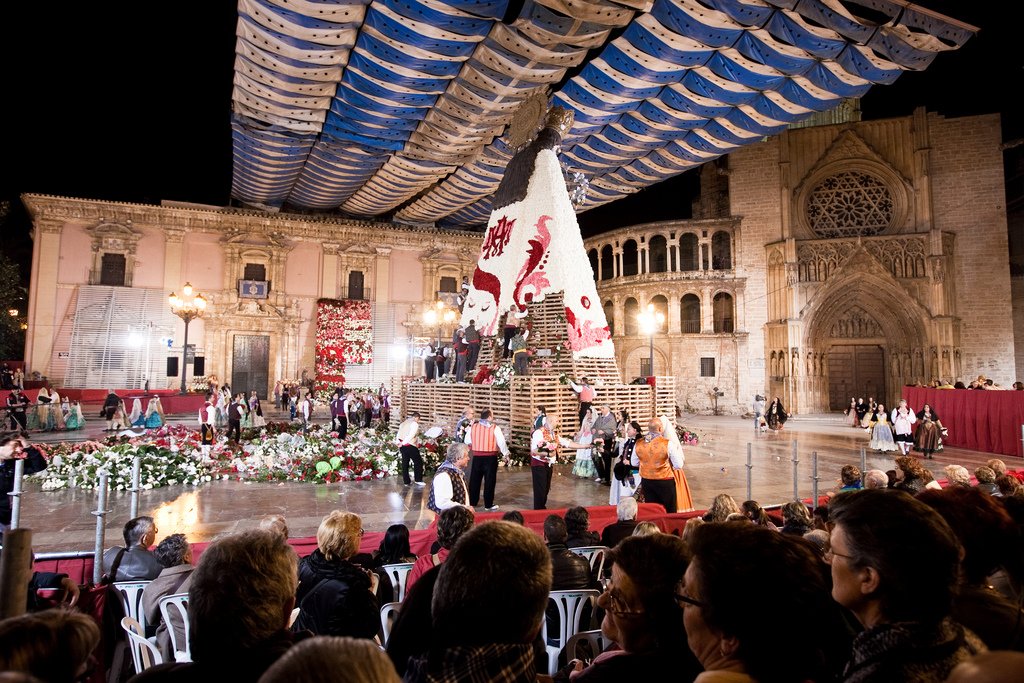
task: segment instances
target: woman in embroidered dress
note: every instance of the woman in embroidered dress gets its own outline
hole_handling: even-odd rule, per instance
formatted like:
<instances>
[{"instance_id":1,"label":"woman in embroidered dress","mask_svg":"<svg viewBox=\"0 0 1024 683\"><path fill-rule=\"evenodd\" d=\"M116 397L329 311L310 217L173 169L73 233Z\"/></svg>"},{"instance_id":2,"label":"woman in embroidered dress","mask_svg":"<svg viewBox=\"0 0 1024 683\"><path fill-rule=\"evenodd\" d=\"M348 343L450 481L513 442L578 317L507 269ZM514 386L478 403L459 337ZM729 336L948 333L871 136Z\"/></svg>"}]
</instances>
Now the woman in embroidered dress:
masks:
<instances>
[{"instance_id":1,"label":"woman in embroidered dress","mask_svg":"<svg viewBox=\"0 0 1024 683\"><path fill-rule=\"evenodd\" d=\"M48 426L49 406L51 400L49 390L43 385L38 392L36 402L36 407L34 411L27 411L36 413L35 429L44 430L49 430L53 428Z\"/></svg>"},{"instance_id":2,"label":"woman in embroidered dress","mask_svg":"<svg viewBox=\"0 0 1024 683\"><path fill-rule=\"evenodd\" d=\"M874 414L877 408L877 406L873 397L870 397L866 404L866 410L861 420L861 426L865 428L870 427L873 420Z\"/></svg>"},{"instance_id":3,"label":"woman in embroidered dress","mask_svg":"<svg viewBox=\"0 0 1024 683\"><path fill-rule=\"evenodd\" d=\"M266 425L266 421L263 415L260 400L255 389L250 393L249 404L252 426L255 428L260 428Z\"/></svg>"},{"instance_id":4,"label":"woman in embroidered dress","mask_svg":"<svg viewBox=\"0 0 1024 683\"><path fill-rule=\"evenodd\" d=\"M161 400L159 396L154 396L148 401L144 419L144 426L149 429L157 429L164 425L164 413Z\"/></svg>"},{"instance_id":5,"label":"woman in embroidered dress","mask_svg":"<svg viewBox=\"0 0 1024 683\"><path fill-rule=\"evenodd\" d=\"M617 505L621 498L634 495L641 482L639 471L639 462L634 453L636 441L642 431L641 425L636 420L625 424L625 439L620 442L618 446L617 457L613 466L609 498L609 505Z\"/></svg>"},{"instance_id":6,"label":"woman in embroidered dress","mask_svg":"<svg viewBox=\"0 0 1024 683\"><path fill-rule=\"evenodd\" d=\"M572 474L585 479L596 477L597 471L594 465L591 448L583 448L576 451L576 456ZM574 441L578 444L585 446L592 446L594 438L593 433L593 425L596 418L594 409L590 408L586 415L579 431L576 435Z\"/></svg>"},{"instance_id":7,"label":"woman in embroidered dress","mask_svg":"<svg viewBox=\"0 0 1024 683\"><path fill-rule=\"evenodd\" d=\"M130 425L128 418L128 413L123 400L119 400L117 407L114 412L112 422L112 427L113 431L117 431L127 429Z\"/></svg>"},{"instance_id":8,"label":"woman in embroidered dress","mask_svg":"<svg viewBox=\"0 0 1024 683\"><path fill-rule=\"evenodd\" d=\"M85 420L82 412L80 402L76 401L70 406L69 415L66 421L66 428L70 430L75 430L84 428L85 424Z\"/></svg>"},{"instance_id":9,"label":"woman in embroidered dress","mask_svg":"<svg viewBox=\"0 0 1024 683\"><path fill-rule=\"evenodd\" d=\"M242 429L252 429L252 412L245 395L244 392L240 392L235 398L238 403L241 414L240 427Z\"/></svg>"},{"instance_id":10,"label":"woman in embroidered dress","mask_svg":"<svg viewBox=\"0 0 1024 683\"><path fill-rule=\"evenodd\" d=\"M889 423L887 413L883 404L878 404L877 408L871 416L871 428L870 426L871 437L869 443L869 447L878 451L894 451L898 450L895 442L893 438L893 433Z\"/></svg>"},{"instance_id":11,"label":"woman in embroidered dress","mask_svg":"<svg viewBox=\"0 0 1024 683\"><path fill-rule=\"evenodd\" d=\"M932 459L935 452L941 449L941 433L942 427L939 417L927 402L917 415L918 423L914 433L914 449L923 453L926 459Z\"/></svg>"},{"instance_id":12,"label":"woman in embroidered dress","mask_svg":"<svg viewBox=\"0 0 1024 683\"><path fill-rule=\"evenodd\" d=\"M857 414L857 404L855 398L851 398L850 404L845 413L847 417L846 423L852 427L860 427L860 419Z\"/></svg>"},{"instance_id":13,"label":"woman in embroidered dress","mask_svg":"<svg viewBox=\"0 0 1024 683\"><path fill-rule=\"evenodd\" d=\"M779 430L783 429L784 424L788 418L788 413L785 411L780 399L776 396L767 410L766 420L769 428L773 430Z\"/></svg>"},{"instance_id":14,"label":"woman in embroidered dress","mask_svg":"<svg viewBox=\"0 0 1024 683\"><path fill-rule=\"evenodd\" d=\"M132 403L132 407L131 412L128 417L129 422L131 427L136 428L145 428L145 413L143 412L140 398L135 398Z\"/></svg>"},{"instance_id":15,"label":"woman in embroidered dress","mask_svg":"<svg viewBox=\"0 0 1024 683\"><path fill-rule=\"evenodd\" d=\"M64 420L65 428L67 428L67 422L71 414L71 405L68 397L66 395L61 398L60 404L60 408L63 419Z\"/></svg>"}]
</instances>

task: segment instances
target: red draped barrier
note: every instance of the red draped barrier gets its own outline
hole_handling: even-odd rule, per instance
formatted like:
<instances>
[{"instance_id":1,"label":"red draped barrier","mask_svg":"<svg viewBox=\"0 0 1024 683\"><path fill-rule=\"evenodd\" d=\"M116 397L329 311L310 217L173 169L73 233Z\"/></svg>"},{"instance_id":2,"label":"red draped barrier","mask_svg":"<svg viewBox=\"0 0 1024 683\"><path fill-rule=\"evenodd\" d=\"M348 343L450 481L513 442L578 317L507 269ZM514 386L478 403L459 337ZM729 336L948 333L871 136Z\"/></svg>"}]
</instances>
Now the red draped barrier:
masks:
<instances>
[{"instance_id":1,"label":"red draped barrier","mask_svg":"<svg viewBox=\"0 0 1024 683\"><path fill-rule=\"evenodd\" d=\"M1022 440L1022 426L1024 422L1024 392L999 390L945 390L906 386L902 389L902 396L915 411L920 411L925 402L932 406L944 427L948 428L948 436L943 439L945 445L990 453L1019 457L1024 457L1024 444Z\"/></svg>"}]
</instances>

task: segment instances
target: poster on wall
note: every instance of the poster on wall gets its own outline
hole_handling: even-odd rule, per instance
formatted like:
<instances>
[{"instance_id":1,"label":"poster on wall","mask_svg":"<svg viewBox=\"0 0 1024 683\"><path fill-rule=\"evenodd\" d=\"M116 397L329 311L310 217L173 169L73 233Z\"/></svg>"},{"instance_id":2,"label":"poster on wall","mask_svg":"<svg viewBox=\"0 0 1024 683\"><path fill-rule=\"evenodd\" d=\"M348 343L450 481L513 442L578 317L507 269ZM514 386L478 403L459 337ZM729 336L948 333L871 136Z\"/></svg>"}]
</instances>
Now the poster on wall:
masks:
<instances>
[{"instance_id":1,"label":"poster on wall","mask_svg":"<svg viewBox=\"0 0 1024 683\"><path fill-rule=\"evenodd\" d=\"M333 388L344 384L345 368L346 364L361 365L370 364L373 360L373 329L371 303L364 300L348 300L320 299L317 303L317 319L315 349L316 359L316 390Z\"/></svg>"}]
</instances>

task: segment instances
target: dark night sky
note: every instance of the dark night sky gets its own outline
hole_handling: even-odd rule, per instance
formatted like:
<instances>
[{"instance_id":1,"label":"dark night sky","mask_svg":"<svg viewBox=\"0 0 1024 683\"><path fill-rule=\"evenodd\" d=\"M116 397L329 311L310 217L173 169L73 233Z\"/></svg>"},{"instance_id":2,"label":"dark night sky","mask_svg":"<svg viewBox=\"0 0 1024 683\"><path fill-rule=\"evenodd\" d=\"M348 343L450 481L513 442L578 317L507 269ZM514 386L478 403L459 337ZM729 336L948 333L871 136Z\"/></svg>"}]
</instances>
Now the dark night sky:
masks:
<instances>
[{"instance_id":1,"label":"dark night sky","mask_svg":"<svg viewBox=\"0 0 1024 683\"><path fill-rule=\"evenodd\" d=\"M68 3L58 11L44 3L17 3L17 8L4 8L8 26L30 39L3 45L7 65L5 172L0 178L0 199L10 202L10 212L3 226L4 251L26 266L32 249L27 237L29 221L17 198L21 192L152 203L165 199L220 205L228 204L231 179L230 113L236 5L228 0L191 0L174 3ZM1024 77L1020 30L1022 12L1018 2L999 3L926 0L920 4L982 28L961 50L940 54L926 72L904 74L893 86L877 86L861 101L865 119L904 115L921 105L947 116L1002 112L1005 141L1024 136ZM580 216L587 233L597 225L611 227L636 222L681 217L680 198L695 183L686 175Z\"/></svg>"}]
</instances>

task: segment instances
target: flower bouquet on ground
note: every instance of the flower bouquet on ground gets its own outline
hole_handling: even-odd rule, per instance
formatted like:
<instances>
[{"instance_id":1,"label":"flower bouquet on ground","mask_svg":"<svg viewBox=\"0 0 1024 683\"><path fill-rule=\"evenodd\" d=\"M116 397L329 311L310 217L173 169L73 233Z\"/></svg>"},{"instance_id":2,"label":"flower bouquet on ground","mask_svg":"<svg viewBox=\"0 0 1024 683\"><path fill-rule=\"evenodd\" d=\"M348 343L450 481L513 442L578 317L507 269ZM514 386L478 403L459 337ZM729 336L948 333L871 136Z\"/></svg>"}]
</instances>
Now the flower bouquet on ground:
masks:
<instances>
[{"instance_id":1,"label":"flower bouquet on ground","mask_svg":"<svg viewBox=\"0 0 1024 683\"><path fill-rule=\"evenodd\" d=\"M695 446L699 444L699 438L696 432L687 429L677 424L675 427L678 438L683 445Z\"/></svg>"}]
</instances>

